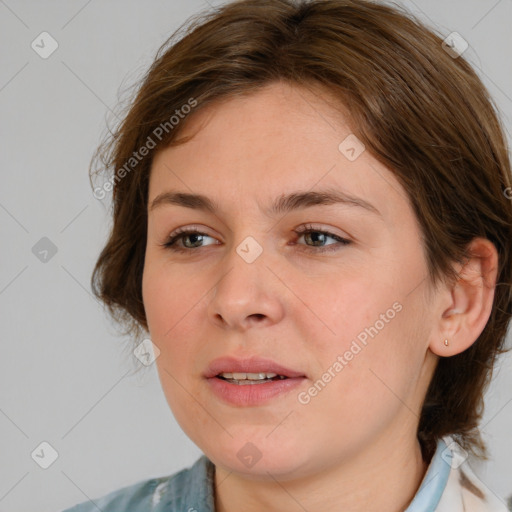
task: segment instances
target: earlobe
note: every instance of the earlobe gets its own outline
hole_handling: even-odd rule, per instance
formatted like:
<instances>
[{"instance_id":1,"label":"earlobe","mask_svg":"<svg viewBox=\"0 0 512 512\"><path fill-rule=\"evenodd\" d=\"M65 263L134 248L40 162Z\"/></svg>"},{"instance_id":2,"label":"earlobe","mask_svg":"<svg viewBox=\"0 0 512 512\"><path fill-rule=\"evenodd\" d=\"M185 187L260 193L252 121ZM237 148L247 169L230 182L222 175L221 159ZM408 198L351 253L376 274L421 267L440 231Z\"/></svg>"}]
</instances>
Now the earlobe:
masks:
<instances>
[{"instance_id":1,"label":"earlobe","mask_svg":"<svg viewBox=\"0 0 512 512\"><path fill-rule=\"evenodd\" d=\"M476 238L468 245L468 252L471 256L462 267L459 272L457 281L450 287L446 287L443 293L445 297L441 306L438 327L433 333L438 332L437 339L432 339L429 346L430 350L438 356L447 357L461 353L472 345L480 335L488 321L491 313L496 281L498 265L498 257L496 248L488 239Z\"/></svg>"}]
</instances>

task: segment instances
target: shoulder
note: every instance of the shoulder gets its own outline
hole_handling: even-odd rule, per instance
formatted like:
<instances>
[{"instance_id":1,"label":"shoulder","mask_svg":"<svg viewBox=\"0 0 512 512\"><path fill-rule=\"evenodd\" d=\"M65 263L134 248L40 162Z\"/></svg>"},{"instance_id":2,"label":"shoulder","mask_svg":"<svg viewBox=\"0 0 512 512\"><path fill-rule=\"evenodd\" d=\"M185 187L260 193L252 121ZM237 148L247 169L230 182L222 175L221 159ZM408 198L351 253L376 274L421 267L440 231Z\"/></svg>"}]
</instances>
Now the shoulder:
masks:
<instances>
[{"instance_id":1,"label":"shoulder","mask_svg":"<svg viewBox=\"0 0 512 512\"><path fill-rule=\"evenodd\" d=\"M197 484L201 483L206 487L206 471L210 462L203 456L196 461L194 465L168 476L144 480L118 489L98 498L94 498L80 503L61 512L96 512L100 511L105 512L158 512L168 509L166 505L173 503L185 490L193 485L197 489Z\"/></svg>"},{"instance_id":2,"label":"shoulder","mask_svg":"<svg viewBox=\"0 0 512 512\"><path fill-rule=\"evenodd\" d=\"M99 510L106 512L110 512L116 510L122 511L123 510L136 512L143 509L152 510L149 506L151 499L160 483L170 479L175 475L158 479L148 479L113 491L103 496L82 502L62 512L96 512Z\"/></svg>"}]
</instances>

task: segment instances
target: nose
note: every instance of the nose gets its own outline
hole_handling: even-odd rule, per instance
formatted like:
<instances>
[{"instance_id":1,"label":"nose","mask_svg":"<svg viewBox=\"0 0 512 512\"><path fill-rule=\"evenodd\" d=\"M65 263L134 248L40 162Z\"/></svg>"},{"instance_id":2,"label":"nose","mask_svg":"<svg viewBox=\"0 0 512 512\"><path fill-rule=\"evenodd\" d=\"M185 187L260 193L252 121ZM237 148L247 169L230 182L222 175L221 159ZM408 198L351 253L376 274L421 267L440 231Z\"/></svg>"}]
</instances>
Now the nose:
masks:
<instances>
[{"instance_id":1,"label":"nose","mask_svg":"<svg viewBox=\"0 0 512 512\"><path fill-rule=\"evenodd\" d=\"M263 251L256 260L249 263L233 248L225 257L222 262L222 268L219 273L220 277L213 288L212 297L208 305L208 316L214 324L224 329L234 329L240 331L245 331L251 327L272 325L280 321L284 314L284 305L281 298L286 294L283 285L272 270L267 267L268 259Z\"/></svg>"}]
</instances>

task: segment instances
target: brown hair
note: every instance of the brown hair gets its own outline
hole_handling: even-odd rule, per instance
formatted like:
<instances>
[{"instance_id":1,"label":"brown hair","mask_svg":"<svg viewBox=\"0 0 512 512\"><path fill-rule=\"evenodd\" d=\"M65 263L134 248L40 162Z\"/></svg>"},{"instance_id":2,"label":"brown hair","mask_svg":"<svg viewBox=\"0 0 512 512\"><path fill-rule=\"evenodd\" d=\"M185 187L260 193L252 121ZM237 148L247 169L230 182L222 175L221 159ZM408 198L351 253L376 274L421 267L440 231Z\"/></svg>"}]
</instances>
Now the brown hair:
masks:
<instances>
[{"instance_id":1,"label":"brown hair","mask_svg":"<svg viewBox=\"0 0 512 512\"><path fill-rule=\"evenodd\" d=\"M454 58L442 46L443 39L403 10L361 0L240 0L192 18L185 34L186 21L159 49L121 123L99 147L90 168L100 161L100 170L113 171L113 228L97 262L91 281L94 294L106 304L112 317L131 335L139 336L147 327L141 288L146 241L148 186L152 158L157 150L189 140L176 138L193 112L184 105L198 105L195 111L211 102L249 93L278 80L304 87L321 86L334 94L350 116L352 130L374 157L391 169L407 193L421 227L430 283L455 282L457 278L452 262L463 262L468 256L466 248L474 237L483 237L494 243L500 258L492 313L482 333L466 351L452 357L440 358L424 402L417 433L422 445L430 454L438 438L452 434L462 447L485 459L486 450L477 427L483 411L483 394L489 383L496 358L503 351L507 327L512 313L511 273L512 203L505 195L511 185L511 171L503 129L495 106L478 76L463 57ZM151 149L144 158L133 157L143 147Z\"/></svg>"}]
</instances>

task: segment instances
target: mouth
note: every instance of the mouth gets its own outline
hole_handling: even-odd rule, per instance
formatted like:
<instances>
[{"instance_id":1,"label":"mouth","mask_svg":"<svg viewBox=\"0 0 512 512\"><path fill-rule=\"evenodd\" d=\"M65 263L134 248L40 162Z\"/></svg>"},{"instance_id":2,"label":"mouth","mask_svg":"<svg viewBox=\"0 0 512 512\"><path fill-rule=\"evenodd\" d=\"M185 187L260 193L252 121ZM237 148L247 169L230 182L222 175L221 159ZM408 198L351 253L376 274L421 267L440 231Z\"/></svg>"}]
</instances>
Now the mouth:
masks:
<instances>
[{"instance_id":1,"label":"mouth","mask_svg":"<svg viewBox=\"0 0 512 512\"><path fill-rule=\"evenodd\" d=\"M242 385L256 385L278 380L284 380L290 378L283 375L279 375L270 372L250 373L239 372L239 373L224 372L215 376L220 379L221 379L233 384Z\"/></svg>"},{"instance_id":2,"label":"mouth","mask_svg":"<svg viewBox=\"0 0 512 512\"><path fill-rule=\"evenodd\" d=\"M280 380L291 378L305 377L305 374L299 371L288 368L270 359L255 356L248 358L239 359L231 356L225 356L214 360L210 363L204 374L205 378L221 378L225 380L232 380L238 382L252 382L257 383L261 381Z\"/></svg>"},{"instance_id":3,"label":"mouth","mask_svg":"<svg viewBox=\"0 0 512 512\"><path fill-rule=\"evenodd\" d=\"M270 359L255 357L244 359L237 359L233 357L222 357L211 362L204 374L211 390L220 400L233 406L259 406L268 403L273 399L288 393L302 385L306 380L306 375L299 371L288 368Z\"/></svg>"}]
</instances>

